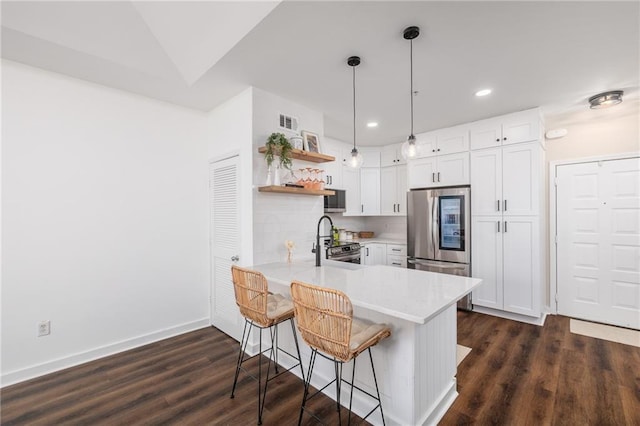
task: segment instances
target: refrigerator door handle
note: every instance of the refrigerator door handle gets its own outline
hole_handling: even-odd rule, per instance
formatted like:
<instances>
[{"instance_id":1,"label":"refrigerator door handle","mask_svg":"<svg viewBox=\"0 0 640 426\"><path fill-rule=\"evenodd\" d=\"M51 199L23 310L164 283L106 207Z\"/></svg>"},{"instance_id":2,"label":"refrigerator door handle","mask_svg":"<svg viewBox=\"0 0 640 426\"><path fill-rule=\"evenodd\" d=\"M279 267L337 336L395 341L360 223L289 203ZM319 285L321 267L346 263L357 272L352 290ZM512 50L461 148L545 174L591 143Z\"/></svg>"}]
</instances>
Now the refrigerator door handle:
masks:
<instances>
[{"instance_id":1,"label":"refrigerator door handle","mask_svg":"<svg viewBox=\"0 0 640 426\"><path fill-rule=\"evenodd\" d=\"M411 264L415 264L423 266L433 267L443 269L464 269L469 265L463 264L450 264L437 263L425 261L421 261L413 259L407 259L407 263Z\"/></svg>"},{"instance_id":2,"label":"refrigerator door handle","mask_svg":"<svg viewBox=\"0 0 640 426\"><path fill-rule=\"evenodd\" d=\"M435 257L436 251L436 231L438 224L436 213L437 213L436 208L437 210L438 197L434 196L432 199L431 214L432 212L431 223L431 243L434 255Z\"/></svg>"}]
</instances>

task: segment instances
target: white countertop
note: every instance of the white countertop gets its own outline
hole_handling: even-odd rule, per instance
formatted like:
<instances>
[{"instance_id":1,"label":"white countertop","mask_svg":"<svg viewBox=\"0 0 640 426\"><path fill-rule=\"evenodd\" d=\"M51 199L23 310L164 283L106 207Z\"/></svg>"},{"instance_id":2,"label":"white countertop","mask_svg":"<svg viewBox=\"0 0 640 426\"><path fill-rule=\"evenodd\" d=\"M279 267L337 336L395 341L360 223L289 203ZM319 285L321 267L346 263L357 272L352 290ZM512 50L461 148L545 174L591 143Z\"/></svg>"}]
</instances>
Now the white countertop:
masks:
<instances>
[{"instance_id":1,"label":"white countertop","mask_svg":"<svg viewBox=\"0 0 640 426\"><path fill-rule=\"evenodd\" d=\"M367 266L322 259L322 267L315 267L315 260L294 261L293 263L280 262L257 265L249 267L263 273L269 282L288 288L293 279L308 283L336 289L345 293L351 300L353 305L423 325L431 318L470 292L481 283L481 279L456 276L380 265ZM272 291L276 292L279 290L273 287Z\"/></svg>"},{"instance_id":2,"label":"white countertop","mask_svg":"<svg viewBox=\"0 0 640 426\"><path fill-rule=\"evenodd\" d=\"M392 244L407 245L407 240L389 238L381 237L375 237L373 238L360 238L352 240L361 244L361 245L365 245L369 243L377 243Z\"/></svg>"}]
</instances>

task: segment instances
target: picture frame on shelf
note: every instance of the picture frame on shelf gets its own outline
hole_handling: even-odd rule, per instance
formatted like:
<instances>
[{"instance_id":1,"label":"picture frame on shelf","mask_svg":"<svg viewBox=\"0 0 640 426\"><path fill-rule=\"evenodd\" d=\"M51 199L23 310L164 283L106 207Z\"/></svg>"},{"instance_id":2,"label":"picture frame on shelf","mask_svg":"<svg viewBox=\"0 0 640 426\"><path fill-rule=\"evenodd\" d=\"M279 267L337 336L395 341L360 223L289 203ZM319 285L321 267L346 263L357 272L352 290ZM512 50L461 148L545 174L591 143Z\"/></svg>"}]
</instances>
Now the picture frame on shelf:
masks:
<instances>
[{"instance_id":1,"label":"picture frame on shelf","mask_svg":"<svg viewBox=\"0 0 640 426\"><path fill-rule=\"evenodd\" d=\"M302 131L303 142L304 146L304 150L309 151L307 152L321 153L319 138L317 134L310 132L306 131Z\"/></svg>"}]
</instances>

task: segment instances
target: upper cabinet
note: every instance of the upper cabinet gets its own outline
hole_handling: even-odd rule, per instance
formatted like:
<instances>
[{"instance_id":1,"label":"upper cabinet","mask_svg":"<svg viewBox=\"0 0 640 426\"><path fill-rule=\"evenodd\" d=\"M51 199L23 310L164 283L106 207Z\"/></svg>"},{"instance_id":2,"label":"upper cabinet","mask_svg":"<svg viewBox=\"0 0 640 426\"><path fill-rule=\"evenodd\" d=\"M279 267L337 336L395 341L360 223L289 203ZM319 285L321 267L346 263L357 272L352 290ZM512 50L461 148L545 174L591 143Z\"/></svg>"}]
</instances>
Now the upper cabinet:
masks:
<instances>
[{"instance_id":1,"label":"upper cabinet","mask_svg":"<svg viewBox=\"0 0 640 426\"><path fill-rule=\"evenodd\" d=\"M448 154L464 152L469 150L469 133L468 126L463 125L420 134L416 135L416 142L418 153L416 158L421 158Z\"/></svg>"},{"instance_id":2,"label":"upper cabinet","mask_svg":"<svg viewBox=\"0 0 640 426\"><path fill-rule=\"evenodd\" d=\"M537 141L539 140L543 142L540 114L538 109L532 109L495 118L479 121L471 124L470 129L470 148L473 150L485 148L498 147L504 145L526 142Z\"/></svg>"},{"instance_id":3,"label":"upper cabinet","mask_svg":"<svg viewBox=\"0 0 640 426\"><path fill-rule=\"evenodd\" d=\"M396 145L385 146L381 151L381 167L385 167L406 164L406 160L402 156L402 144L394 144Z\"/></svg>"},{"instance_id":4,"label":"upper cabinet","mask_svg":"<svg viewBox=\"0 0 640 426\"><path fill-rule=\"evenodd\" d=\"M467 185L470 183L469 172L469 152L463 152L461 153L450 154L439 156L414 159L409 161L408 168L408 187L411 189L448 186L461 185Z\"/></svg>"}]
</instances>

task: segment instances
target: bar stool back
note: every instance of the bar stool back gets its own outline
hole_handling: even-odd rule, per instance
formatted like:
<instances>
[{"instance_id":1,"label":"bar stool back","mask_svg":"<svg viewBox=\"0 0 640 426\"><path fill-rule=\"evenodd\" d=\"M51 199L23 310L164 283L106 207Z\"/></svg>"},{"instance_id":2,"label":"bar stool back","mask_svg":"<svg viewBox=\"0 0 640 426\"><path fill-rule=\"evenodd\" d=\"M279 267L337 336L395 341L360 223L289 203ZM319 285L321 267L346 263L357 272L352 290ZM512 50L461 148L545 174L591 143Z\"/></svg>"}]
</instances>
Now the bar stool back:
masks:
<instances>
[{"instance_id":1,"label":"bar stool back","mask_svg":"<svg viewBox=\"0 0 640 426\"><path fill-rule=\"evenodd\" d=\"M230 397L233 399L240 371L247 371L241 366L244 362L256 356L260 356L258 363L258 425L262 424L262 418L268 382L286 371L289 371L299 365L304 381L304 375L295 328L293 323L294 309L292 301L279 294L273 294L268 291L268 284L264 275L259 272L233 265L231 268L236 302L245 320L233 385ZM278 324L290 320L297 356L289 353L278 346ZM259 352L254 356L245 358L246 350L250 338L250 334L253 327L257 327L259 331ZM278 366L278 354L279 350L297 361L295 365L279 373ZM262 350L262 330L269 328L271 343L271 347ZM264 384L262 388L262 354L269 352L269 357ZM276 375L270 378L269 374L272 360L273 361Z\"/></svg>"},{"instance_id":2,"label":"bar stool back","mask_svg":"<svg viewBox=\"0 0 640 426\"><path fill-rule=\"evenodd\" d=\"M301 423L307 401L332 384L336 382L337 408L340 423L340 407L341 381L351 385L349 408L349 424L351 419L351 412L354 387L379 402L363 419L367 417L379 408L384 425L384 416L371 351L371 347L390 335L392 331L384 324L375 324L353 317L353 309L350 299L342 292L297 281L292 281L291 288L298 328L304 340L312 349L298 425ZM334 362L336 378L309 397L309 386L317 354ZM356 356L368 349L376 391L376 396L354 385ZM353 359L353 365L351 382L342 379L342 365Z\"/></svg>"}]
</instances>

